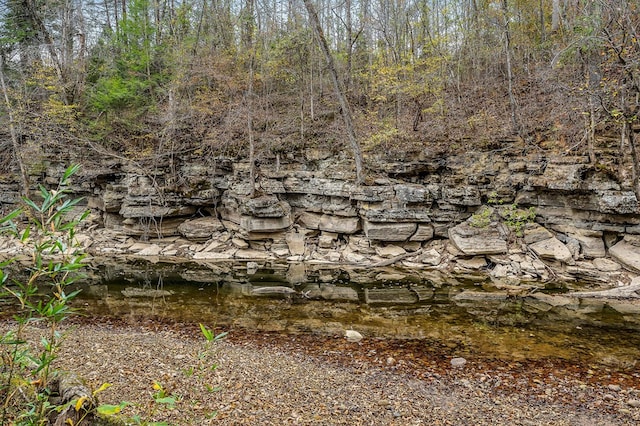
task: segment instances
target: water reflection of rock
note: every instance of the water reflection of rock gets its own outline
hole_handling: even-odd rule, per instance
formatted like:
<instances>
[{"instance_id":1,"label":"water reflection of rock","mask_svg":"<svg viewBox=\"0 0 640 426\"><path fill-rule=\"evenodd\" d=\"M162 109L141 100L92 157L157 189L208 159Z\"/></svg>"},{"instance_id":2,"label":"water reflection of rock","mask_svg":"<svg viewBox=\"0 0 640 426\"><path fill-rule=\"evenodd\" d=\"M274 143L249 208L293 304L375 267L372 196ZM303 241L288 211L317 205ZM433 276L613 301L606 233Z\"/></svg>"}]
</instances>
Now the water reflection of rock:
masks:
<instances>
[{"instance_id":1,"label":"water reflection of rock","mask_svg":"<svg viewBox=\"0 0 640 426\"><path fill-rule=\"evenodd\" d=\"M233 330L239 327L257 330L321 334L344 338L344 330L356 329L367 338L388 337L425 340L425 345L443 345L466 357L480 352L518 359L558 356L572 359L577 352L593 355L613 366L634 365L640 339L631 332L640 329L640 300L581 298L566 294L547 294L534 287L496 287L487 282L443 280L436 276L421 276L422 282L416 283L415 276L403 281L388 271L356 271L329 265L308 265L291 268L261 264L255 273L248 275L245 265L204 268L193 265L180 268L170 264L167 268L127 270L126 265L110 268L104 281L85 286L78 303L93 313L118 316L136 322L143 318L162 318L173 321L202 322ZM614 334L607 328L616 326ZM622 341L611 341L625 335Z\"/></svg>"},{"instance_id":2,"label":"water reflection of rock","mask_svg":"<svg viewBox=\"0 0 640 426\"><path fill-rule=\"evenodd\" d=\"M580 325L603 326L624 329L640 329L640 299L617 299L591 297L587 298L554 294L547 294L539 292L524 296L514 296L504 292L493 292L463 291L452 298L454 303L476 317L499 322L503 324L516 325L528 324L545 325L556 323L568 327Z\"/></svg>"},{"instance_id":3,"label":"water reflection of rock","mask_svg":"<svg viewBox=\"0 0 640 426\"><path fill-rule=\"evenodd\" d=\"M213 263L202 265L193 263L148 266L118 264L105 268L104 284L91 286L85 291L86 297L109 312L127 314L134 312L198 321L210 314L215 314L217 321L263 328L333 330L338 323L345 327L355 323L362 324L374 335L383 335L396 328L392 334L413 337L423 336L427 332L418 325L425 318L443 320L461 318L489 323L518 326L534 325L544 327L606 326L621 329L640 329L640 300L589 297L572 294L551 294L529 283L509 285L468 277L466 283L451 276L440 276L433 272L411 275L398 268L383 268L367 270L324 264L297 263L285 264L258 263L249 268L245 264Z\"/></svg>"}]
</instances>

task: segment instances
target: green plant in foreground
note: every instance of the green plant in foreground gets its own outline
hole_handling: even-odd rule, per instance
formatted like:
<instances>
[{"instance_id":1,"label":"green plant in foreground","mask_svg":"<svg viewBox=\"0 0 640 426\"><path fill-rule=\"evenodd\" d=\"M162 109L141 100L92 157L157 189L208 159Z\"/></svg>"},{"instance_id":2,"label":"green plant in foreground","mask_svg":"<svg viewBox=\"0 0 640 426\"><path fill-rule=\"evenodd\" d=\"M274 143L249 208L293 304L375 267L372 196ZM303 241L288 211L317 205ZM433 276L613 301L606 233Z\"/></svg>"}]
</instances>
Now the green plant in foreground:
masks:
<instances>
[{"instance_id":1,"label":"green plant in foreground","mask_svg":"<svg viewBox=\"0 0 640 426\"><path fill-rule=\"evenodd\" d=\"M69 287L79 279L85 255L74 240L76 226L87 217L88 211L76 218L70 218L73 210L82 199L67 200L69 179L80 168L77 164L66 169L56 189L52 190L39 186L39 200L23 197L23 208L17 209L0 219L0 232L14 236L32 252L31 260L25 268L27 275L25 279L9 279L7 268L12 264L17 264L17 259L10 259L0 263L0 297L4 299L13 298L17 305L17 312L13 317L16 325L0 337L0 347L2 362L0 369L0 424L33 425L46 424L50 415L64 408L53 402L54 391L52 384L59 374L52 367L64 338L59 325L74 312L69 303L80 291L69 291ZM42 325L46 328L39 342L35 347L28 342L26 336L27 328L36 324ZM26 226L22 226L22 220L26 220Z\"/></svg>"}]
</instances>

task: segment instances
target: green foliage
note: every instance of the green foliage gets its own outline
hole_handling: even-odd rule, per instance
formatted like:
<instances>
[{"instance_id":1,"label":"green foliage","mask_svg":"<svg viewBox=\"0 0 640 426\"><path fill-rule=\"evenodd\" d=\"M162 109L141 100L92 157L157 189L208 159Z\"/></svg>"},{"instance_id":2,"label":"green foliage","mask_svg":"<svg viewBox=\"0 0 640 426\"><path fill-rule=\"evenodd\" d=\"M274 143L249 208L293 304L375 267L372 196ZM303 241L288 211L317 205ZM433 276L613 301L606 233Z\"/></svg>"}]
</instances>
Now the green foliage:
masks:
<instances>
[{"instance_id":1,"label":"green foliage","mask_svg":"<svg viewBox=\"0 0 640 426\"><path fill-rule=\"evenodd\" d=\"M496 207L498 214L505 224L514 232L516 236L521 237L525 226L534 221L537 214L535 208L531 207L527 209L521 209L514 203L507 205L501 205L503 200L497 199L497 193L489 194L488 204L498 204L500 207ZM478 228L484 228L488 226L494 218L494 208L487 206L482 206L479 210L470 217L469 222L471 226Z\"/></svg>"},{"instance_id":2,"label":"green foliage","mask_svg":"<svg viewBox=\"0 0 640 426\"><path fill-rule=\"evenodd\" d=\"M56 357L64 338L59 329L59 325L76 311L69 305L79 291L68 291L69 287L81 277L80 271L83 267L84 254L74 239L76 226L87 216L88 212L77 218L69 218L80 199L67 200L69 178L78 171L78 165L67 168L57 188L52 191L40 185L38 201L23 197L24 208L14 211L0 220L2 233L13 235L32 250L33 255L28 277L23 280L9 280L6 269L13 260L0 263L1 298L13 298L17 304L14 319L17 325L0 337L0 351L4 364L0 371L0 403L2 403L1 424L43 424L51 410L58 409L50 401L52 379L59 373L50 366ZM46 324L46 331L35 348L26 338L28 327L37 323ZM28 220L26 227L20 229L19 220L24 217Z\"/></svg>"},{"instance_id":3,"label":"green foliage","mask_svg":"<svg viewBox=\"0 0 640 426\"><path fill-rule=\"evenodd\" d=\"M524 228L528 224L533 222L537 214L536 210L533 206L527 209L519 209L516 203L504 207L500 210L500 214L509 228L514 232L517 237L522 237Z\"/></svg>"},{"instance_id":4,"label":"green foliage","mask_svg":"<svg viewBox=\"0 0 640 426\"><path fill-rule=\"evenodd\" d=\"M480 228L486 228L491 222L492 217L494 212L493 208L486 206L482 206L477 212L473 214L469 220L469 224L473 227Z\"/></svg>"},{"instance_id":5,"label":"green foliage","mask_svg":"<svg viewBox=\"0 0 640 426\"><path fill-rule=\"evenodd\" d=\"M153 104L155 90L164 79L162 61L164 45L155 38L158 28L154 26L149 16L151 12L151 2L147 0L133 0L127 4L128 12L125 19L119 21L115 32L105 34L105 41L97 46L91 62L88 81L92 84L89 91L89 106L100 112L145 106Z\"/></svg>"}]
</instances>

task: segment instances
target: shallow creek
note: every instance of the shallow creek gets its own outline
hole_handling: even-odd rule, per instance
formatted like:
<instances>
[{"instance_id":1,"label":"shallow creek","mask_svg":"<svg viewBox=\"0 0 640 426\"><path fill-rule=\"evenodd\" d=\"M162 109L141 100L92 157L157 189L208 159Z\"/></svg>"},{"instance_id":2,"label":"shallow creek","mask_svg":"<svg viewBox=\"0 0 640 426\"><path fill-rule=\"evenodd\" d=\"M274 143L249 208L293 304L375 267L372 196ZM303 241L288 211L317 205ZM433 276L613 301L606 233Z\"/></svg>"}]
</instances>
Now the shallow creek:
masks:
<instances>
[{"instance_id":1,"label":"shallow creek","mask_svg":"<svg viewBox=\"0 0 640 426\"><path fill-rule=\"evenodd\" d=\"M135 322L144 319L199 323L239 331L243 329L336 336L342 336L347 328L359 331L365 339L378 338L412 339L423 342L425 348L444 351L452 356L520 361L548 359L558 359L618 370L636 370L640 356L640 318L635 305L620 306L601 301L586 300L557 303L556 298L563 300L557 289L537 292L540 296L528 294L513 295L488 290L482 282L450 279L439 282L421 279L392 281L393 274L386 273L384 281L366 280L337 268L306 270L304 280L292 278L291 268L248 268L244 265L205 268L188 265L159 264L99 267L92 273L75 303L90 315L117 317Z\"/></svg>"}]
</instances>

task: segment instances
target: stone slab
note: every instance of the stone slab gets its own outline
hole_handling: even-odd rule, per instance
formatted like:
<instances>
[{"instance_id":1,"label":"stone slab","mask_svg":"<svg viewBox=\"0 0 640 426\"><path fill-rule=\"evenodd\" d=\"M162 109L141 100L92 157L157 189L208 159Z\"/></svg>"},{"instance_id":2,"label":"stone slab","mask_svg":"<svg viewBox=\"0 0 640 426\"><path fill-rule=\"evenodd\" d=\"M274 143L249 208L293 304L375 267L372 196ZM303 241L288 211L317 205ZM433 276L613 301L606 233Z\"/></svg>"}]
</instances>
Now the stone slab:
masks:
<instances>
[{"instance_id":1,"label":"stone slab","mask_svg":"<svg viewBox=\"0 0 640 426\"><path fill-rule=\"evenodd\" d=\"M622 240L609 249L609 254L613 259L619 263L625 268L637 273L640 273L640 247L633 245L626 241Z\"/></svg>"},{"instance_id":2,"label":"stone slab","mask_svg":"<svg viewBox=\"0 0 640 426\"><path fill-rule=\"evenodd\" d=\"M541 258L556 260L567 263L572 261L573 257L568 247L555 237L531 244L529 247Z\"/></svg>"},{"instance_id":3,"label":"stone slab","mask_svg":"<svg viewBox=\"0 0 640 426\"><path fill-rule=\"evenodd\" d=\"M407 241L416 231L417 227L417 223L380 223L364 220L364 224L363 228L366 236L371 240L384 241Z\"/></svg>"},{"instance_id":4,"label":"stone slab","mask_svg":"<svg viewBox=\"0 0 640 426\"><path fill-rule=\"evenodd\" d=\"M506 240L498 228L490 225L483 228L473 227L467 221L449 229L448 234L451 241L457 249L466 255L470 256L487 254L506 254L508 249Z\"/></svg>"}]
</instances>

